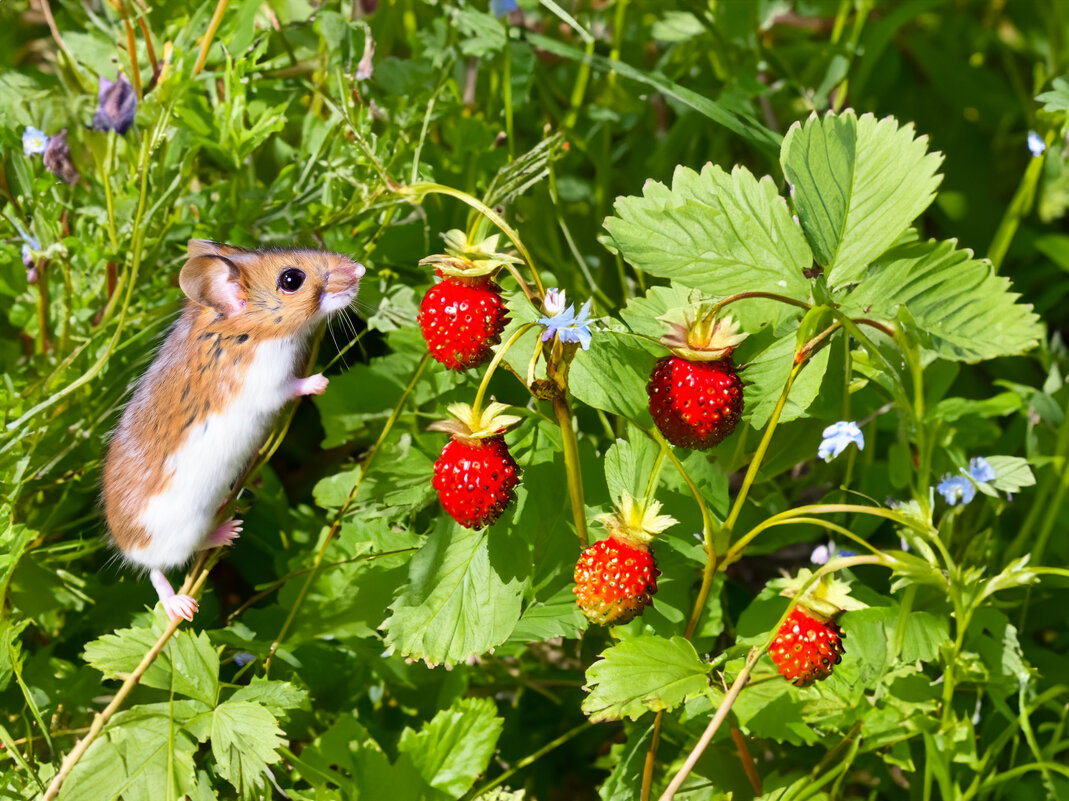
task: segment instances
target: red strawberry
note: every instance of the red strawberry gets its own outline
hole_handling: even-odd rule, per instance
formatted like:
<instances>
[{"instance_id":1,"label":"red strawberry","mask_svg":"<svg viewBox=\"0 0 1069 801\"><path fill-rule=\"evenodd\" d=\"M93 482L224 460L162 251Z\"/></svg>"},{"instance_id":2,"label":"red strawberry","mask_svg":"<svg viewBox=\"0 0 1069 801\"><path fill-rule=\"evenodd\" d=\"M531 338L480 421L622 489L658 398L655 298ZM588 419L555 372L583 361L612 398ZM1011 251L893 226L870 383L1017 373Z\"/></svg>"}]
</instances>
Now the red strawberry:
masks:
<instances>
[{"instance_id":1,"label":"red strawberry","mask_svg":"<svg viewBox=\"0 0 1069 801\"><path fill-rule=\"evenodd\" d=\"M609 537L586 548L580 556L574 572L575 590L578 605L589 620L602 625L616 625L629 622L651 604L657 589L656 578L659 574L648 546L649 540L676 522L672 517L658 515L660 504L653 501L646 507L624 492L618 511L598 518L609 530Z\"/></svg>"},{"instance_id":2,"label":"red strawberry","mask_svg":"<svg viewBox=\"0 0 1069 801\"><path fill-rule=\"evenodd\" d=\"M658 428L669 442L680 447L706 449L714 447L734 431L743 411L743 394L742 385L730 356L726 356L716 361L689 361L673 354L658 361L647 384L650 412Z\"/></svg>"},{"instance_id":3,"label":"red strawberry","mask_svg":"<svg viewBox=\"0 0 1069 801\"><path fill-rule=\"evenodd\" d=\"M455 436L446 445L435 463L433 483L444 509L461 525L477 530L496 521L513 498L513 490L519 483L519 469L502 437L468 441Z\"/></svg>"},{"instance_id":4,"label":"red strawberry","mask_svg":"<svg viewBox=\"0 0 1069 801\"><path fill-rule=\"evenodd\" d=\"M494 402L483 412L475 412L466 404L454 404L448 408L456 420L442 421L430 427L453 434L435 463L432 483L446 512L462 525L477 530L496 521L511 502L514 488L519 484L519 468L509 451L502 434L506 428L518 422L520 418L501 414L507 406Z\"/></svg>"},{"instance_id":5,"label":"red strawberry","mask_svg":"<svg viewBox=\"0 0 1069 801\"><path fill-rule=\"evenodd\" d=\"M822 680L831 675L834 665L840 664L844 650L841 640L846 636L834 621L821 621L799 606L792 611L778 631L769 649L771 657L783 677L800 687L807 686L818 680Z\"/></svg>"},{"instance_id":6,"label":"red strawberry","mask_svg":"<svg viewBox=\"0 0 1069 801\"><path fill-rule=\"evenodd\" d=\"M729 318L722 320L704 318L696 321L673 325L671 333L662 338L662 342L672 348L673 354L658 361L647 384L650 412L659 430L670 443L682 447L705 449L714 447L734 431L743 411L743 388L731 357L732 350L745 336L737 333L737 325Z\"/></svg>"},{"instance_id":7,"label":"red strawberry","mask_svg":"<svg viewBox=\"0 0 1069 801\"><path fill-rule=\"evenodd\" d=\"M585 549L580 556L574 572L575 585L574 590L579 607L592 622L604 625L615 625L629 622L652 603L652 597L657 591L656 578L660 571L656 569L653 557L646 546L634 547L611 536Z\"/></svg>"},{"instance_id":8,"label":"red strawberry","mask_svg":"<svg viewBox=\"0 0 1069 801\"><path fill-rule=\"evenodd\" d=\"M423 298L418 316L418 322L432 357L451 370L462 370L482 364L490 359L493 346L500 343L501 334L508 321L507 310L501 298L501 288L488 277L462 278L450 276L431 288Z\"/></svg>"}]
</instances>

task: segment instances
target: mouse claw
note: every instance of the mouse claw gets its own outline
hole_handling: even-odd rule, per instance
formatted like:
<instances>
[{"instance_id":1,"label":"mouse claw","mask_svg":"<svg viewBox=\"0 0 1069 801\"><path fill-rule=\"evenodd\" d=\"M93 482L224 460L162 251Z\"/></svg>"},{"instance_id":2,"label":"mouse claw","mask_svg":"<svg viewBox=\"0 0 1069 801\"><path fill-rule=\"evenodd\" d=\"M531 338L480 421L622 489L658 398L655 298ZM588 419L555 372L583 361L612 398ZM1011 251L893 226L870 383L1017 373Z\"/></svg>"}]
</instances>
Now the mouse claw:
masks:
<instances>
[{"instance_id":1,"label":"mouse claw","mask_svg":"<svg viewBox=\"0 0 1069 801\"><path fill-rule=\"evenodd\" d=\"M320 395L324 393L330 381L321 374L316 374L306 378L296 379L293 385L293 397L296 398L307 395Z\"/></svg>"},{"instance_id":2,"label":"mouse claw","mask_svg":"<svg viewBox=\"0 0 1069 801\"><path fill-rule=\"evenodd\" d=\"M242 522L234 517L222 524L206 538L201 549L206 549L230 545L235 540L238 538L243 529Z\"/></svg>"},{"instance_id":3,"label":"mouse claw","mask_svg":"<svg viewBox=\"0 0 1069 801\"><path fill-rule=\"evenodd\" d=\"M194 614L198 611L199 607L197 601L191 597L187 595L176 594L162 601L164 609L172 621L183 619L187 621L192 621Z\"/></svg>"}]
</instances>

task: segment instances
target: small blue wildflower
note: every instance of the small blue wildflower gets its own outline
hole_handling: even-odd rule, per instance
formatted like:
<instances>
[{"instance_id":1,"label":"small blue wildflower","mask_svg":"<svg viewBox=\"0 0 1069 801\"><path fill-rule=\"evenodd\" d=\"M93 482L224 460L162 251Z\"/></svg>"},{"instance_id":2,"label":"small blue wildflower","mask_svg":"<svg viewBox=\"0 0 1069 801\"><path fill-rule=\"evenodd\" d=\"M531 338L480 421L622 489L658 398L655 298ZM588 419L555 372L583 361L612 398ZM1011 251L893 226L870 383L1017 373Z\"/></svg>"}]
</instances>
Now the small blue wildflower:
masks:
<instances>
[{"instance_id":1,"label":"small blue wildflower","mask_svg":"<svg viewBox=\"0 0 1069 801\"><path fill-rule=\"evenodd\" d=\"M125 133L133 123L138 105L138 98L131 84L121 72L116 81L112 82L101 75L99 79L98 98L98 106L92 121L92 126L95 130L106 131L115 131L121 135Z\"/></svg>"},{"instance_id":2,"label":"small blue wildflower","mask_svg":"<svg viewBox=\"0 0 1069 801\"><path fill-rule=\"evenodd\" d=\"M966 476L960 475L954 476L947 474L942 479L936 489L944 498L948 504L952 506L958 503L967 504L976 496L976 487Z\"/></svg>"},{"instance_id":3,"label":"small blue wildflower","mask_svg":"<svg viewBox=\"0 0 1069 801\"><path fill-rule=\"evenodd\" d=\"M518 10L517 0L490 0L490 11L499 18L504 16L509 13Z\"/></svg>"},{"instance_id":4,"label":"small blue wildflower","mask_svg":"<svg viewBox=\"0 0 1069 801\"><path fill-rule=\"evenodd\" d=\"M970 458L968 470L969 475L978 482L985 483L989 483L995 480L996 476L994 469L983 457Z\"/></svg>"},{"instance_id":5,"label":"small blue wildflower","mask_svg":"<svg viewBox=\"0 0 1069 801\"><path fill-rule=\"evenodd\" d=\"M823 440L818 449L818 456L825 461L829 462L840 454L852 443L856 444L859 450L864 450L864 439L862 431L856 423L851 421L840 421L824 429L822 434Z\"/></svg>"},{"instance_id":6,"label":"small blue wildflower","mask_svg":"<svg viewBox=\"0 0 1069 801\"><path fill-rule=\"evenodd\" d=\"M1047 146L1043 138L1036 131L1029 131L1027 139L1027 145L1033 157L1040 157L1045 151Z\"/></svg>"},{"instance_id":7,"label":"small blue wildflower","mask_svg":"<svg viewBox=\"0 0 1069 801\"><path fill-rule=\"evenodd\" d=\"M240 667L243 667L254 660L254 655L247 652L239 652L234 655L233 659L234 663Z\"/></svg>"},{"instance_id":8,"label":"small blue wildflower","mask_svg":"<svg viewBox=\"0 0 1069 801\"><path fill-rule=\"evenodd\" d=\"M48 144L48 137L40 130L29 126L25 128L22 138L24 153L27 157L44 153Z\"/></svg>"},{"instance_id":9,"label":"small blue wildflower","mask_svg":"<svg viewBox=\"0 0 1069 801\"><path fill-rule=\"evenodd\" d=\"M578 343L583 350L589 349L592 337L589 325L589 316L591 300L587 300L576 315L574 304L567 307L564 311L552 316L539 318L538 322L546 327L542 335L542 341L549 341L555 334L562 343Z\"/></svg>"},{"instance_id":10,"label":"small blue wildflower","mask_svg":"<svg viewBox=\"0 0 1069 801\"><path fill-rule=\"evenodd\" d=\"M27 236L21 248L21 254L22 260L27 269L32 269L35 265L35 260L32 255L31 251L40 251L40 244L38 240L31 236Z\"/></svg>"}]
</instances>

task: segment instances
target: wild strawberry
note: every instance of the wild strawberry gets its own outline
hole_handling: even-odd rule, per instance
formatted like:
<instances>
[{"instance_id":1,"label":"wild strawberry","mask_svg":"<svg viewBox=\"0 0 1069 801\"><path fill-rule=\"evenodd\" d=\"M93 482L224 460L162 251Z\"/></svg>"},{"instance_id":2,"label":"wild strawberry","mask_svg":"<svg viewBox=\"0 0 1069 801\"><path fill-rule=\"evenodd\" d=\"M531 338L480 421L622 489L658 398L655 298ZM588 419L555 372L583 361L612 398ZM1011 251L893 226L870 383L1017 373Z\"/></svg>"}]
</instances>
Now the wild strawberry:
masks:
<instances>
[{"instance_id":1,"label":"wild strawberry","mask_svg":"<svg viewBox=\"0 0 1069 801\"><path fill-rule=\"evenodd\" d=\"M435 463L432 483L446 512L463 526L477 530L496 522L513 498L513 491L519 482L519 467L509 452L502 433L521 418L500 414L507 406L494 402L481 413L466 404L454 404L448 408L455 420L443 421L433 424L430 428L452 434Z\"/></svg>"},{"instance_id":2,"label":"wild strawberry","mask_svg":"<svg viewBox=\"0 0 1069 801\"><path fill-rule=\"evenodd\" d=\"M770 655L782 676L797 686L804 687L830 676L835 665L840 664L844 650L841 640L846 636L837 624L831 620L823 621L813 616L799 605L788 616L778 631L769 649Z\"/></svg>"},{"instance_id":3,"label":"wild strawberry","mask_svg":"<svg viewBox=\"0 0 1069 801\"><path fill-rule=\"evenodd\" d=\"M500 343L501 335L508 321L507 310L501 296L501 288L492 279L492 275L505 265L517 262L514 257L496 251L499 235L494 235L475 243L469 243L463 230L451 230L445 234L446 253L430 256L420 261L420 265L434 265L436 274L444 279L429 290L423 298L418 316L418 323L432 357L451 370L462 370L477 366L490 359L493 346Z\"/></svg>"},{"instance_id":4,"label":"wild strawberry","mask_svg":"<svg viewBox=\"0 0 1069 801\"><path fill-rule=\"evenodd\" d=\"M657 589L656 578L659 574L648 546L649 540L676 522L672 517L658 515L661 504L654 502L645 507L624 492L618 511L598 518L609 529L609 537L594 544L583 551L577 563L574 574L575 585L574 590L578 605L589 620L602 625L617 625L629 622L651 604Z\"/></svg>"},{"instance_id":5,"label":"wild strawberry","mask_svg":"<svg viewBox=\"0 0 1069 801\"><path fill-rule=\"evenodd\" d=\"M490 359L493 346L501 342L501 333L509 320L499 286L487 277L469 278L447 277L428 291L422 301L417 319L431 356L449 369L462 370L481 365Z\"/></svg>"},{"instance_id":6,"label":"wild strawberry","mask_svg":"<svg viewBox=\"0 0 1069 801\"><path fill-rule=\"evenodd\" d=\"M743 388L731 357L732 350L745 337L730 318L715 321L707 318L683 324L673 324L671 333L662 338L662 342L673 350L673 354L659 360L652 371L647 387L650 412L659 430L670 443L682 447L705 449L714 447L734 431L743 411Z\"/></svg>"}]
</instances>

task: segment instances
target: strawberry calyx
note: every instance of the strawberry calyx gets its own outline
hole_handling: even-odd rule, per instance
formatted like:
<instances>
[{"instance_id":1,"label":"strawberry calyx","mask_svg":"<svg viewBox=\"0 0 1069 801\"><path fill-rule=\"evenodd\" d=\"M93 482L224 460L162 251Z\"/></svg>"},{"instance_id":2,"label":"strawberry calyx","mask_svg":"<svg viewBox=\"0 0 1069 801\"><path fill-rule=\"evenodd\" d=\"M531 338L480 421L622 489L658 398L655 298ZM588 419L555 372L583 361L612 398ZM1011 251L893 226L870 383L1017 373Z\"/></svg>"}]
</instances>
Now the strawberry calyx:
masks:
<instances>
[{"instance_id":1,"label":"strawberry calyx","mask_svg":"<svg viewBox=\"0 0 1069 801\"><path fill-rule=\"evenodd\" d=\"M714 361L730 356L736 347L746 338L747 334L740 332L738 323L729 315L717 318L713 313L693 315L687 312L682 322L664 317L658 318L669 326L670 332L661 337L661 343L672 350L674 354L688 361Z\"/></svg>"},{"instance_id":2,"label":"strawberry calyx","mask_svg":"<svg viewBox=\"0 0 1069 801\"><path fill-rule=\"evenodd\" d=\"M651 501L644 503L635 499L626 491L622 493L619 505L613 512L597 516L596 520L607 528L610 537L636 548L644 550L653 539L678 521L670 516L659 514L662 506L659 502Z\"/></svg>"},{"instance_id":3,"label":"strawberry calyx","mask_svg":"<svg viewBox=\"0 0 1069 801\"><path fill-rule=\"evenodd\" d=\"M833 622L843 611L855 611L867 608L866 604L850 596L850 584L833 577L830 573L825 575L806 589L803 589L814 574L807 568L802 568L794 578L777 579L767 583L770 588L779 589L779 594L787 597L798 598L797 606L803 609L815 619L823 623Z\"/></svg>"},{"instance_id":4,"label":"strawberry calyx","mask_svg":"<svg viewBox=\"0 0 1069 801\"><path fill-rule=\"evenodd\" d=\"M478 242L470 242L463 230L453 229L443 234L447 252L426 257L419 262L420 266L433 265L439 275L452 277L465 281L491 276L506 265L520 263L519 259L507 253L497 250L500 234L494 234Z\"/></svg>"},{"instance_id":5,"label":"strawberry calyx","mask_svg":"<svg viewBox=\"0 0 1069 801\"><path fill-rule=\"evenodd\" d=\"M454 439L470 443L500 435L521 422L521 417L503 413L510 407L496 401L492 401L483 409L477 409L466 403L455 403L448 406L447 410L453 418L434 422L427 429L451 434Z\"/></svg>"}]
</instances>

